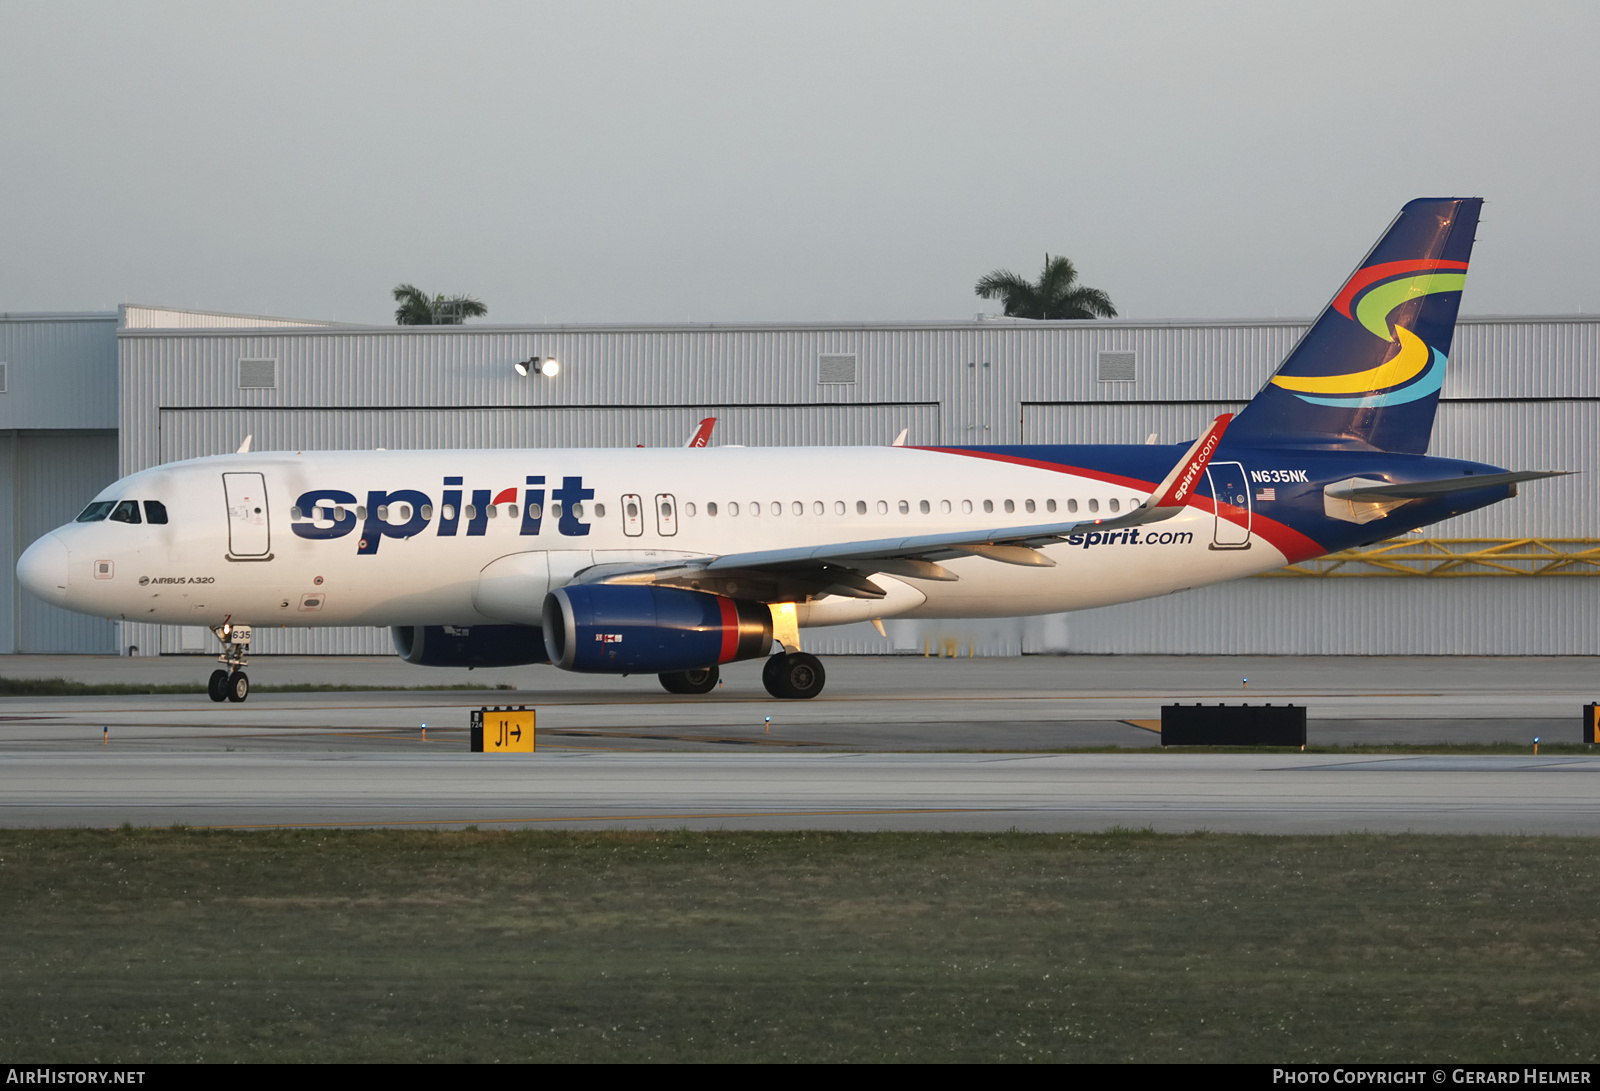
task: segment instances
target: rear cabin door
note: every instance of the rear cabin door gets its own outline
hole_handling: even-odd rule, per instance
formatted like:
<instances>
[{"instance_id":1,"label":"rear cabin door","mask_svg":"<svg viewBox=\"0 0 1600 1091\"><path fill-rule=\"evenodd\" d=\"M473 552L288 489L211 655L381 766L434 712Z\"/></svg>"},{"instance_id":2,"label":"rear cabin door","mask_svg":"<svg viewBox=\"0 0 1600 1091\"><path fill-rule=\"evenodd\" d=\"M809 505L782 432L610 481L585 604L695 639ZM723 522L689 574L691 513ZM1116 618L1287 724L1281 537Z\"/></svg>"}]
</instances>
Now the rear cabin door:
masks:
<instances>
[{"instance_id":1,"label":"rear cabin door","mask_svg":"<svg viewBox=\"0 0 1600 1091\"><path fill-rule=\"evenodd\" d=\"M270 545L269 515L264 475L260 473L235 472L223 474L228 516L229 538L229 554L234 557L265 558L269 555Z\"/></svg>"},{"instance_id":2,"label":"rear cabin door","mask_svg":"<svg viewBox=\"0 0 1600 1091\"><path fill-rule=\"evenodd\" d=\"M1252 514L1251 499L1244 467L1238 462L1213 462L1206 468L1213 499L1216 505L1212 549L1245 549L1250 547Z\"/></svg>"}]
</instances>

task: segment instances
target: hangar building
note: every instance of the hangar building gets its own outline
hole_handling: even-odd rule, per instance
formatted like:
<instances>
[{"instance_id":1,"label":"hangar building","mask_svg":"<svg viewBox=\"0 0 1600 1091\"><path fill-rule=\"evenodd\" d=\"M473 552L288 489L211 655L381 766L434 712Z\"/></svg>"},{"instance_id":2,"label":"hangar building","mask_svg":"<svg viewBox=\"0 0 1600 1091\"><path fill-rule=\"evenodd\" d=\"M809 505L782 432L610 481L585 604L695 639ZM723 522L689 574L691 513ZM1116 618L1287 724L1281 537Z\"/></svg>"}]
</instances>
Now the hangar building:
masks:
<instances>
[{"instance_id":1,"label":"hangar building","mask_svg":"<svg viewBox=\"0 0 1600 1091\"><path fill-rule=\"evenodd\" d=\"M73 517L111 479L161 462L233 451L250 435L254 450L680 445L703 415L720 418L712 443L772 446L886 444L905 428L911 444L1176 442L1196 436L1215 415L1244 406L1307 327L1307 320L1185 322L979 320L936 323L375 327L126 305L111 313L0 315L0 517L5 520L0 652L176 654L216 651L205 630L89 619L43 604L16 586L14 561L34 538ZM1585 316L1461 318L1431 451L1521 469L1579 469L1580 475L1524 485L1522 496L1386 545L1266 576L1123 606L1010 622L889 622L887 639L863 625L806 632L806 649L826 653L1089 653L1600 654L1600 536L1595 523L1600 482L1600 318ZM254 653L387 653L392 647L384 629L258 629ZM517 375L512 363L536 355L561 360L559 375Z\"/></svg>"}]
</instances>

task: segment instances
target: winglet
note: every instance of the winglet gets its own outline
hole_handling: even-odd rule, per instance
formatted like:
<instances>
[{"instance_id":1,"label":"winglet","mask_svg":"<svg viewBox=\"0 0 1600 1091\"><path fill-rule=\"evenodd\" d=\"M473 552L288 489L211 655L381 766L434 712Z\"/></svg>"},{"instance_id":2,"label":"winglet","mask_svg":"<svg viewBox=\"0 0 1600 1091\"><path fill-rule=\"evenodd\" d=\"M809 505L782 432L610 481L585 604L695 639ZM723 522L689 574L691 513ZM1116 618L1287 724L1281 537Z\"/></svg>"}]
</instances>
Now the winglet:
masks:
<instances>
[{"instance_id":1,"label":"winglet","mask_svg":"<svg viewBox=\"0 0 1600 1091\"><path fill-rule=\"evenodd\" d=\"M251 449L253 434L246 436L236 452L239 454L248 453Z\"/></svg>"},{"instance_id":2,"label":"winglet","mask_svg":"<svg viewBox=\"0 0 1600 1091\"><path fill-rule=\"evenodd\" d=\"M716 417L708 417L701 421L684 446L688 448L703 448L707 446L713 429L717 421Z\"/></svg>"},{"instance_id":3,"label":"winglet","mask_svg":"<svg viewBox=\"0 0 1600 1091\"><path fill-rule=\"evenodd\" d=\"M889 446L900 447L905 445L909 431L909 427L902 429Z\"/></svg>"},{"instance_id":4,"label":"winglet","mask_svg":"<svg viewBox=\"0 0 1600 1091\"><path fill-rule=\"evenodd\" d=\"M1233 417L1231 413L1218 416L1209 428L1200 436L1168 475L1151 495L1145 506L1152 511L1167 509L1175 510L1184 507L1192 495L1193 490L1220 444L1222 437Z\"/></svg>"}]
</instances>

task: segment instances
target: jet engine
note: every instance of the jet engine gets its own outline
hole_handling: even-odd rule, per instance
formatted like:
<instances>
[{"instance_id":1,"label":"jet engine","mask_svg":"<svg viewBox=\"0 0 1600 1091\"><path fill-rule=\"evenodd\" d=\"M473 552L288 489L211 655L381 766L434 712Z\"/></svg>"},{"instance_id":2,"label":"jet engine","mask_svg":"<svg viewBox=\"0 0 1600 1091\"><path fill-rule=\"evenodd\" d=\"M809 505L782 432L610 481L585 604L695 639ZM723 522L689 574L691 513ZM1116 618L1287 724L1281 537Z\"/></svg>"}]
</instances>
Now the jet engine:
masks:
<instances>
[{"instance_id":1,"label":"jet engine","mask_svg":"<svg viewBox=\"0 0 1600 1091\"><path fill-rule=\"evenodd\" d=\"M393 641L398 655L405 661L417 665L451 667L498 667L545 663L549 660L541 630L537 627L518 625L475 625L468 626L398 626L391 629Z\"/></svg>"},{"instance_id":2,"label":"jet engine","mask_svg":"<svg viewBox=\"0 0 1600 1091\"><path fill-rule=\"evenodd\" d=\"M728 662L763 657L771 651L773 636L771 611L765 604L676 588L620 584L579 584L561 587L546 595L543 614L544 639L554 665L566 670L590 673L666 673L694 670Z\"/></svg>"}]
</instances>

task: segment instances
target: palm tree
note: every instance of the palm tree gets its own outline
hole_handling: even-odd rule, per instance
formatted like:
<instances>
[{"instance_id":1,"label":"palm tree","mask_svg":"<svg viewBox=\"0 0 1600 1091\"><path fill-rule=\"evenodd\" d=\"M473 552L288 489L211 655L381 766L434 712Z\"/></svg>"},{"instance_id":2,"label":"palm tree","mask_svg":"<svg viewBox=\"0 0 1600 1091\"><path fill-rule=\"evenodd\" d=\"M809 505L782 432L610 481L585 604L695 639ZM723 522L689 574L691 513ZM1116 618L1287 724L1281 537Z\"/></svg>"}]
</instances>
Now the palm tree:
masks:
<instances>
[{"instance_id":1,"label":"palm tree","mask_svg":"<svg viewBox=\"0 0 1600 1091\"><path fill-rule=\"evenodd\" d=\"M1002 298L1005 316L1035 319L1070 319L1115 318L1117 313L1108 296L1101 290L1078 285L1076 269L1070 260L1059 256L1052 259L1047 252L1041 277L1037 285L1010 271L997 270L980 278L975 287L976 294L983 299Z\"/></svg>"},{"instance_id":2,"label":"palm tree","mask_svg":"<svg viewBox=\"0 0 1600 1091\"><path fill-rule=\"evenodd\" d=\"M402 325L463 325L465 318L485 316L488 310L483 303L467 295L456 295L449 297L439 294L431 299L421 290L410 284L400 284L393 289L393 296L400 305L395 312L396 323Z\"/></svg>"}]
</instances>

